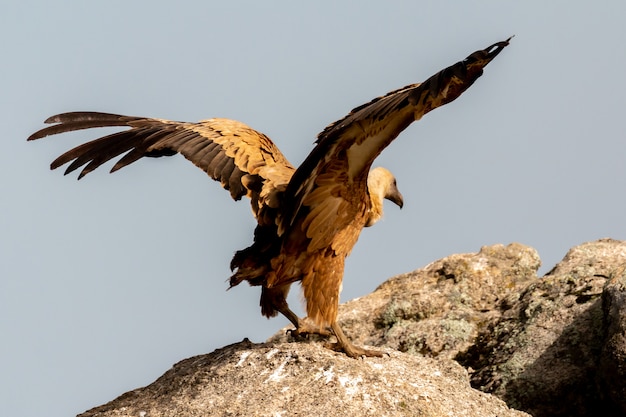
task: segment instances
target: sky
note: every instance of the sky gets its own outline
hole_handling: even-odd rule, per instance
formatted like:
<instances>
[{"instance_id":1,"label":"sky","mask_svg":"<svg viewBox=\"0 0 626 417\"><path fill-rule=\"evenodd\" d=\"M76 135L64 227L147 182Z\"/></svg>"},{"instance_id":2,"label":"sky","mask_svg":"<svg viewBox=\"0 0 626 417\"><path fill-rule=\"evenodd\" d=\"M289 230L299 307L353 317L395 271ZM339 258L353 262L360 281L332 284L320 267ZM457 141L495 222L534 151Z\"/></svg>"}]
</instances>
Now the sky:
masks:
<instances>
[{"instance_id":1,"label":"sky","mask_svg":"<svg viewBox=\"0 0 626 417\"><path fill-rule=\"evenodd\" d=\"M486 69L484 74L462 97L410 126L375 162L395 173L406 204L402 210L387 202L384 221L364 231L347 263L341 298L343 302L369 293L389 277L419 268L453 253L477 252L481 246L519 242L538 249L545 273L575 245L605 237L626 240L625 141L626 76L626 3L622 1L374 1L314 2L109 1L105 2L8 0L0 11L1 67L0 121L2 128L0 223L0 416L72 416L155 380L176 362L248 338L259 343L289 323L283 318L263 319L258 304L260 289L243 285L226 292L231 254L250 245L255 224L247 201L234 203L223 189L182 157L142 160L110 176L105 166L80 181L48 166L59 154L107 131L85 131L26 142L49 115L84 110L192 121L221 116L240 120L271 137L293 164L298 165L311 149L317 133L356 106L404 85L421 81L479 49L515 34L511 44ZM301 292L294 285L289 303L302 313Z\"/></svg>"}]
</instances>

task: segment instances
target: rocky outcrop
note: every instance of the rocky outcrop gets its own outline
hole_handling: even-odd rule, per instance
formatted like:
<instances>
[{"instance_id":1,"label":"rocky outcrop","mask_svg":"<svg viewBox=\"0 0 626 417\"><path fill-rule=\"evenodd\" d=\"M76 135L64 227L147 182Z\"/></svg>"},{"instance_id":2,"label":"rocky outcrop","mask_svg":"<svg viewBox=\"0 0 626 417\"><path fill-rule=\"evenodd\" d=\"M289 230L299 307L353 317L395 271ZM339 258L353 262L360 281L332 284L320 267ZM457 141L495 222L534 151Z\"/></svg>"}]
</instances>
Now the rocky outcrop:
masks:
<instances>
[{"instance_id":1,"label":"rocky outcrop","mask_svg":"<svg viewBox=\"0 0 626 417\"><path fill-rule=\"evenodd\" d=\"M626 266L621 266L614 272L604 288L602 297L604 340L600 354L599 371L599 386L600 390L622 415L626 415Z\"/></svg>"},{"instance_id":2,"label":"rocky outcrop","mask_svg":"<svg viewBox=\"0 0 626 417\"><path fill-rule=\"evenodd\" d=\"M148 417L165 416L304 416L451 416L478 416L521 417L527 414L509 409L500 399L470 388L467 372L452 360L442 362L421 356L411 355L388 350L389 357L355 360L324 348L318 343L305 343L253 344L247 340L208 354L187 359L177 364L151 385L125 394L112 402L84 413L81 417L126 416Z\"/></svg>"},{"instance_id":3,"label":"rocky outcrop","mask_svg":"<svg viewBox=\"0 0 626 417\"><path fill-rule=\"evenodd\" d=\"M473 386L496 395L506 401L509 406L526 411L535 416L626 416L624 404L625 366L624 326L626 322L626 310L623 271L626 264L626 243L612 240L600 240L573 248L558 265L543 278L531 284L520 293L518 301L502 311L502 318L483 329L472 347L456 357L460 363L473 371L471 378Z\"/></svg>"},{"instance_id":4,"label":"rocky outcrop","mask_svg":"<svg viewBox=\"0 0 626 417\"><path fill-rule=\"evenodd\" d=\"M523 410L534 416L626 416L626 242L605 239L576 246L542 279L536 275L541 260L534 249L518 244L488 246L473 254L452 255L416 271L391 278L371 294L340 306L340 321L345 331L357 344L382 347L390 356L355 360L326 349L314 338L289 344L289 336L283 330L262 345L246 341L182 361L149 386L129 392L110 403L86 412L81 416L186 416L203 415L232 416L345 415L504 416L527 415L513 409Z\"/></svg>"}]
</instances>

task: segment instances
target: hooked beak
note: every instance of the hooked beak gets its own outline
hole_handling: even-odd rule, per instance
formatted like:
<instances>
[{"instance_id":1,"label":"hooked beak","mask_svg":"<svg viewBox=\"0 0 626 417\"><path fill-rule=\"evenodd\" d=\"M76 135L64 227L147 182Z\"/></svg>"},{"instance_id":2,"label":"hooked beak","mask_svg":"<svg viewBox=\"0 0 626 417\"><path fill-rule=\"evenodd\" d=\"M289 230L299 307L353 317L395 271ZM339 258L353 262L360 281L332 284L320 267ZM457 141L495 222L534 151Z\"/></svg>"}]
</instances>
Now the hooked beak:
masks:
<instances>
[{"instance_id":1,"label":"hooked beak","mask_svg":"<svg viewBox=\"0 0 626 417\"><path fill-rule=\"evenodd\" d=\"M395 188L389 192L385 197L387 199L393 202L394 203L402 209L403 205L403 197L402 195L397 188L393 187Z\"/></svg>"}]
</instances>

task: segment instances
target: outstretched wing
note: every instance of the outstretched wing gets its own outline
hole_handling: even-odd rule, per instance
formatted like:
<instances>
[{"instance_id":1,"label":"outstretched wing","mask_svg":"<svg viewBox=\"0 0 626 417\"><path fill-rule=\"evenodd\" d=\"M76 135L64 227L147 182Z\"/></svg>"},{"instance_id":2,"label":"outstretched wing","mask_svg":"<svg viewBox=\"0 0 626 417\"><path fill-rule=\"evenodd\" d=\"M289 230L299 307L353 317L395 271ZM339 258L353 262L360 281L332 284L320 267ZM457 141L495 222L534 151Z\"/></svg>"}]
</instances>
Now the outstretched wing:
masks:
<instances>
[{"instance_id":1,"label":"outstretched wing","mask_svg":"<svg viewBox=\"0 0 626 417\"><path fill-rule=\"evenodd\" d=\"M111 173L144 157L170 156L179 153L220 183L231 195L233 199L238 200L245 195L251 198L254 213L258 220L264 207L277 208L277 193L283 192L295 169L268 137L244 124L230 119L211 119L193 123L93 112L72 112L52 116L44 122L54 124L31 135L27 140L33 140L56 134L84 129L113 126L126 127L130 129L108 135L73 148L52 161L51 170L70 162L65 175L83 166L78 179L115 157L122 156L113 167Z\"/></svg>"},{"instance_id":2,"label":"outstretched wing","mask_svg":"<svg viewBox=\"0 0 626 417\"><path fill-rule=\"evenodd\" d=\"M367 200L367 175L373 161L404 129L430 111L456 99L482 75L483 68L508 45L510 38L472 54L465 59L437 73L422 83L410 85L373 100L352 110L346 117L331 124L319 134L316 146L294 175L286 191L287 210L279 227L281 231L300 223L300 227L310 241L308 248L314 250L329 246L334 235L349 223L364 207L362 202Z\"/></svg>"}]
</instances>

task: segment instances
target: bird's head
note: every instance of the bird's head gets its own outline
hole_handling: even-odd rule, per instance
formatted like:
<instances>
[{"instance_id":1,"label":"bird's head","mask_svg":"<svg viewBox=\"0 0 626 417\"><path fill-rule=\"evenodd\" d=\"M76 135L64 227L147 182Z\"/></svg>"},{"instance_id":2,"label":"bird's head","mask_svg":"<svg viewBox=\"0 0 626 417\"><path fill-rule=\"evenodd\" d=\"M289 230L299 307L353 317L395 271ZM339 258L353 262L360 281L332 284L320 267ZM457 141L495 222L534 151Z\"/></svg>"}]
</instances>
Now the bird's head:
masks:
<instances>
[{"instance_id":1,"label":"bird's head","mask_svg":"<svg viewBox=\"0 0 626 417\"><path fill-rule=\"evenodd\" d=\"M393 202L401 208L403 207L403 197L398 188L397 185L396 179L390 171L382 167L378 167L371 170L368 176L368 188L371 195L375 195L382 199L386 199Z\"/></svg>"},{"instance_id":2,"label":"bird's head","mask_svg":"<svg viewBox=\"0 0 626 417\"><path fill-rule=\"evenodd\" d=\"M373 168L369 173L367 182L371 205L369 215L365 225L367 227L371 226L381 219L383 214L383 199L387 199L398 205L401 209L403 206L403 197L397 187L396 180L392 173L386 169L381 167Z\"/></svg>"}]
</instances>

